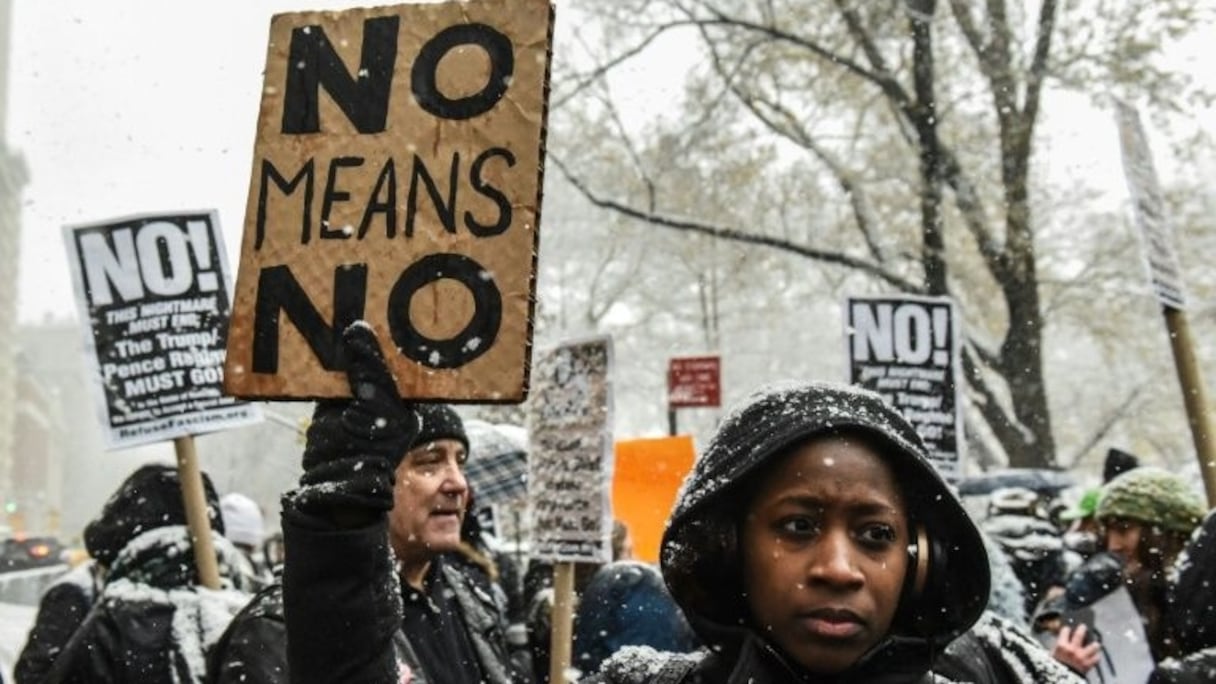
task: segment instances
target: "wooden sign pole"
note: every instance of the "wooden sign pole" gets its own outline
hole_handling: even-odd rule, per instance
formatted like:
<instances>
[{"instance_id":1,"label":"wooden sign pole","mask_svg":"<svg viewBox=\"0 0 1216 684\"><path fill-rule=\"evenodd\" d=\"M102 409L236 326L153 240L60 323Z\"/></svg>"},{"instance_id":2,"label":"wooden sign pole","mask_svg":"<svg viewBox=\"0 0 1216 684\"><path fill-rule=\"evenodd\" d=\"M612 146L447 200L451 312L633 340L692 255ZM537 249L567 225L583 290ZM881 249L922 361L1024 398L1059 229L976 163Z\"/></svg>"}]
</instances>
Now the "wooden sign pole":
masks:
<instances>
[{"instance_id":1,"label":"wooden sign pole","mask_svg":"<svg viewBox=\"0 0 1216 684\"><path fill-rule=\"evenodd\" d=\"M569 562L560 562L554 564L554 603L551 616L551 656L549 680L551 684L567 684L568 680L566 674L571 664L573 611L574 595L574 564Z\"/></svg>"},{"instance_id":2,"label":"wooden sign pole","mask_svg":"<svg viewBox=\"0 0 1216 684\"><path fill-rule=\"evenodd\" d=\"M1177 371L1183 394L1184 403L1209 506L1216 507L1216 449L1209 420L1206 394L1194 350L1194 346L1185 312L1171 307L1163 307L1164 316Z\"/></svg>"},{"instance_id":3,"label":"wooden sign pole","mask_svg":"<svg viewBox=\"0 0 1216 684\"><path fill-rule=\"evenodd\" d=\"M196 566L201 584L209 589L221 589L215 551L213 545L201 472L197 460L193 436L188 435L174 439L175 448L185 511L193 549Z\"/></svg>"}]
</instances>

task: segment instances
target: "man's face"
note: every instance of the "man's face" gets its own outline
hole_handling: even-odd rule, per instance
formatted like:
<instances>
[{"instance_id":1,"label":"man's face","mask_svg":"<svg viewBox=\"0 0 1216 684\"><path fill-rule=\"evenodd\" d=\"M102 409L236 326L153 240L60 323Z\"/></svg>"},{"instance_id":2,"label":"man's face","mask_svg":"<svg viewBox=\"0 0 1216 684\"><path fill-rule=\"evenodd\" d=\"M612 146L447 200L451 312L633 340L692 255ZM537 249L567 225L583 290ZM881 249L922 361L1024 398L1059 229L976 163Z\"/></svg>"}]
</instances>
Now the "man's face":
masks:
<instances>
[{"instance_id":1,"label":"man's face","mask_svg":"<svg viewBox=\"0 0 1216 684\"><path fill-rule=\"evenodd\" d=\"M395 470L394 504L389 516L390 541L398 559L407 562L414 560L428 560L439 552L454 550L459 546L461 524L467 503L468 487L462 469L466 456L465 447L454 439L440 439L410 449Z\"/></svg>"},{"instance_id":2,"label":"man's face","mask_svg":"<svg viewBox=\"0 0 1216 684\"><path fill-rule=\"evenodd\" d=\"M879 456L864 444L830 437L801 447L762 478L741 531L741 547L747 600L755 628L808 670L821 673L838 673L853 664L888 632L898 605L908 562L908 534L904 502L892 473Z\"/></svg>"}]
</instances>

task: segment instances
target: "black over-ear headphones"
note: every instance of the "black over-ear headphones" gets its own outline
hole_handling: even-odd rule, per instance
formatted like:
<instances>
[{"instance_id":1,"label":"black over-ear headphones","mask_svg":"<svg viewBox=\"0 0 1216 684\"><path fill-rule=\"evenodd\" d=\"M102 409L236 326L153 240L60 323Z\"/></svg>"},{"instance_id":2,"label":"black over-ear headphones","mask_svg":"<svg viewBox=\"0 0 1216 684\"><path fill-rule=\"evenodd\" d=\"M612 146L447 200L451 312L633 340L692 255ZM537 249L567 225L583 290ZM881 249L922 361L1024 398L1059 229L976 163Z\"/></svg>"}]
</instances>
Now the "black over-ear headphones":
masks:
<instances>
[{"instance_id":1,"label":"black over-ear headphones","mask_svg":"<svg viewBox=\"0 0 1216 684\"><path fill-rule=\"evenodd\" d=\"M943 622L949 623L950 616L938 609L950 606L949 587L949 559L946 546L941 539L930 534L926 525L921 522L916 522L911 526L915 542L908 545L909 562L905 586L907 600L901 602L904 606L911 624L921 634L936 634Z\"/></svg>"}]
</instances>

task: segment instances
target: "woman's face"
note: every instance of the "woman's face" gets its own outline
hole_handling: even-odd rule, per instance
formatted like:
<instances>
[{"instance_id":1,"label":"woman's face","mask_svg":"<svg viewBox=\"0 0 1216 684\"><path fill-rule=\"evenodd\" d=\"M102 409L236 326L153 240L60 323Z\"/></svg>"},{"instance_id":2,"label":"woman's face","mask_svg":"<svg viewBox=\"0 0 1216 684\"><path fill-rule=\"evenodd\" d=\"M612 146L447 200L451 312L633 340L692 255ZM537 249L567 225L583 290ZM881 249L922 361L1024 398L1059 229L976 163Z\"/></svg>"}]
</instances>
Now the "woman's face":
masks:
<instances>
[{"instance_id":1,"label":"woman's face","mask_svg":"<svg viewBox=\"0 0 1216 684\"><path fill-rule=\"evenodd\" d=\"M1119 557L1125 562L1125 573L1130 576L1139 570L1140 558L1137 552L1143 530L1141 523L1132 519L1115 517L1104 520L1106 550Z\"/></svg>"},{"instance_id":2,"label":"woman's face","mask_svg":"<svg viewBox=\"0 0 1216 684\"><path fill-rule=\"evenodd\" d=\"M832 437L811 442L794 451L761 478L741 529L741 548L746 599L755 628L809 671L825 673L840 672L853 664L888 632L898 605L908 563L908 534L905 504L891 471L874 450L855 439Z\"/></svg>"}]
</instances>

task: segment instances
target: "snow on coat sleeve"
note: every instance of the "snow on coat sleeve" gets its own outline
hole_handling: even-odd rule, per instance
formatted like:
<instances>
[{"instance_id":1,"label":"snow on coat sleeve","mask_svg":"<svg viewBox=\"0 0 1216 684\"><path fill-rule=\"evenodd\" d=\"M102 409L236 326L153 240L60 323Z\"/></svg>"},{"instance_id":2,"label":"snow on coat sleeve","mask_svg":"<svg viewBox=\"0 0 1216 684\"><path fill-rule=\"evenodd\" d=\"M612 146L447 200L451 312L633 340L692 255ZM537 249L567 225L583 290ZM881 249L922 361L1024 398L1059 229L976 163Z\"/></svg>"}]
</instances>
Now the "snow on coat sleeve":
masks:
<instances>
[{"instance_id":1,"label":"snow on coat sleeve","mask_svg":"<svg viewBox=\"0 0 1216 684\"><path fill-rule=\"evenodd\" d=\"M1030 684L1082 684L1085 680L1060 662L1056 661L1046 649L1012 622L990 612L986 612L972 629L989 658L998 663L1013 677L1012 681Z\"/></svg>"}]
</instances>

